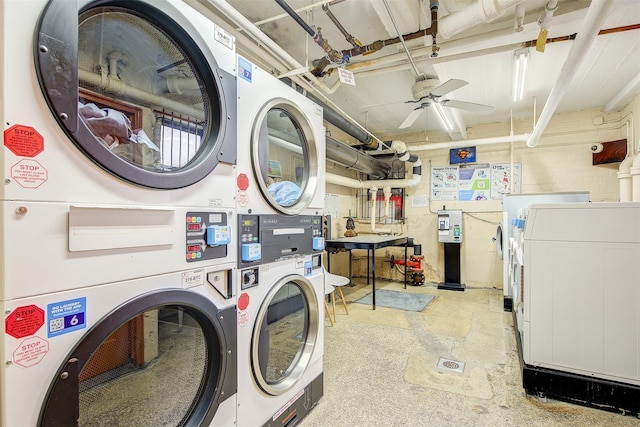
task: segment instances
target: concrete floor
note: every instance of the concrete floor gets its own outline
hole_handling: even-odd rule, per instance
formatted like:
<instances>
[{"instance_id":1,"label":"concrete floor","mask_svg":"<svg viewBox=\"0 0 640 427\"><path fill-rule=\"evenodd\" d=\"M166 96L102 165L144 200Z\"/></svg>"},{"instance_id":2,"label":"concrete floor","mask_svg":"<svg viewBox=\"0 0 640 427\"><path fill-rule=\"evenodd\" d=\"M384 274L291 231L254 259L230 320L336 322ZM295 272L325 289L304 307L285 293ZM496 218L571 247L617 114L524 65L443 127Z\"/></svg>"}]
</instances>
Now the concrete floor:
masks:
<instances>
[{"instance_id":1,"label":"concrete floor","mask_svg":"<svg viewBox=\"0 0 640 427\"><path fill-rule=\"evenodd\" d=\"M336 306L337 320L333 328L327 320L325 328L324 395L320 402L299 425L303 427L350 426L545 426L640 426L638 418L551 400L545 402L525 395L521 383L520 368L511 314L503 310L503 291L492 289L468 289L464 292L440 290L433 284L420 287L409 287L402 291L436 295L435 299L421 313L378 307L374 311L371 306L353 302L370 291L370 286L361 284L343 288L349 310L348 316L338 300ZM440 357L466 364L460 373L437 367ZM377 288L402 290L402 283L377 281Z\"/></svg>"}]
</instances>

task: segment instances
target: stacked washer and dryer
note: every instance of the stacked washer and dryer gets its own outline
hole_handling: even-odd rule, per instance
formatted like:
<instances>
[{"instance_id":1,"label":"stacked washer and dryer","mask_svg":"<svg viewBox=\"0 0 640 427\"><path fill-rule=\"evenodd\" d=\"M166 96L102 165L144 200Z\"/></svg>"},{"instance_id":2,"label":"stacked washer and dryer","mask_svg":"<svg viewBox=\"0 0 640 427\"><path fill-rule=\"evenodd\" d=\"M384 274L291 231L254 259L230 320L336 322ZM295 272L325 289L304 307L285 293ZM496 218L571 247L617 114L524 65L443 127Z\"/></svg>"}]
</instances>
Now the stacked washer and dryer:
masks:
<instances>
[{"instance_id":1,"label":"stacked washer and dryer","mask_svg":"<svg viewBox=\"0 0 640 427\"><path fill-rule=\"evenodd\" d=\"M316 405L323 393L324 313L322 309L324 294L322 213L324 204L325 159L325 133L321 108L304 96L238 55L238 173L237 180L238 242L238 403L237 420L239 426L280 425L295 425Z\"/></svg>"},{"instance_id":2,"label":"stacked washer and dryer","mask_svg":"<svg viewBox=\"0 0 640 427\"><path fill-rule=\"evenodd\" d=\"M30 1L0 0L0 95L0 112L4 129L2 156L3 186L1 191L0 306L5 316L0 351L4 358L0 374L0 424L53 426L100 425L234 425L237 417L237 330L235 282L237 261L236 204L236 60L234 38L182 1L126 0Z\"/></svg>"}]
</instances>

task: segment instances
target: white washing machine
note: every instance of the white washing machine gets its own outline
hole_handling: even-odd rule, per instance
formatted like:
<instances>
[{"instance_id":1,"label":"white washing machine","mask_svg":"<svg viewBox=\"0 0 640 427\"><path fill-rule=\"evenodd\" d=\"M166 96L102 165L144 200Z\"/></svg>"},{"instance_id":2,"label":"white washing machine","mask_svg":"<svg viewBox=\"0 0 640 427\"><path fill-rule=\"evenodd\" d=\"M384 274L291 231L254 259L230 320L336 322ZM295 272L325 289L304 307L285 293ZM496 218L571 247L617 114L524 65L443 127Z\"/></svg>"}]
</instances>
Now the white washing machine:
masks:
<instances>
[{"instance_id":1,"label":"white washing machine","mask_svg":"<svg viewBox=\"0 0 640 427\"><path fill-rule=\"evenodd\" d=\"M235 39L182 1L134 0L130 1L88 0L30 0L27 8L21 0L2 0L0 11L2 55L0 62L0 110L4 131L2 200L161 206L235 207L236 112Z\"/></svg>"},{"instance_id":2,"label":"white washing machine","mask_svg":"<svg viewBox=\"0 0 640 427\"><path fill-rule=\"evenodd\" d=\"M238 213L262 214L309 215L319 215L324 207L325 187L325 132L322 108L303 95L242 57L238 55L238 148L237 205Z\"/></svg>"},{"instance_id":3,"label":"white washing machine","mask_svg":"<svg viewBox=\"0 0 640 427\"><path fill-rule=\"evenodd\" d=\"M238 290L238 369L237 422L239 427L296 425L317 403L323 395L323 368L322 363L324 339L324 314L323 310L324 282L320 255L312 255L264 264L238 271L242 290Z\"/></svg>"},{"instance_id":4,"label":"white washing machine","mask_svg":"<svg viewBox=\"0 0 640 427\"><path fill-rule=\"evenodd\" d=\"M0 343L0 351L4 358L0 372L0 426L52 426L59 427L83 425L104 426L214 425L231 427L236 421L236 395L237 377L236 354L237 326L235 300L223 297L226 287L232 286L236 264L231 263L213 268L200 268L117 283L1 302L5 327Z\"/></svg>"}]
</instances>

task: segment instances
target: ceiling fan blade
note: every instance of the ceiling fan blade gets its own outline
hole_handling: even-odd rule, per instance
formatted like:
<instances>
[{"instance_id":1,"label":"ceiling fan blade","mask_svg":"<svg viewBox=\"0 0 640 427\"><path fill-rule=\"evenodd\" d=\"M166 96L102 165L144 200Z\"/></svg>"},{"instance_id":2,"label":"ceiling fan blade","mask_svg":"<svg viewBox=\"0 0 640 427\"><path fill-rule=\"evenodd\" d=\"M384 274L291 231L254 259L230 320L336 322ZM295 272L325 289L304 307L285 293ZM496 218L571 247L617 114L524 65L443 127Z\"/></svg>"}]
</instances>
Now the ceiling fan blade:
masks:
<instances>
[{"instance_id":1,"label":"ceiling fan blade","mask_svg":"<svg viewBox=\"0 0 640 427\"><path fill-rule=\"evenodd\" d=\"M473 103L464 101L452 100L442 100L441 103L446 106L452 108L460 109L473 112L480 114L488 114L494 111L495 107L482 104Z\"/></svg>"},{"instance_id":2,"label":"ceiling fan blade","mask_svg":"<svg viewBox=\"0 0 640 427\"><path fill-rule=\"evenodd\" d=\"M410 126L415 122L422 112L424 108L424 106L420 106L412 111L402 123L399 127L401 130Z\"/></svg>"},{"instance_id":3,"label":"ceiling fan blade","mask_svg":"<svg viewBox=\"0 0 640 427\"><path fill-rule=\"evenodd\" d=\"M430 94L434 96L439 97L458 89L468 84L466 81L457 79L451 79L446 82L431 90Z\"/></svg>"}]
</instances>

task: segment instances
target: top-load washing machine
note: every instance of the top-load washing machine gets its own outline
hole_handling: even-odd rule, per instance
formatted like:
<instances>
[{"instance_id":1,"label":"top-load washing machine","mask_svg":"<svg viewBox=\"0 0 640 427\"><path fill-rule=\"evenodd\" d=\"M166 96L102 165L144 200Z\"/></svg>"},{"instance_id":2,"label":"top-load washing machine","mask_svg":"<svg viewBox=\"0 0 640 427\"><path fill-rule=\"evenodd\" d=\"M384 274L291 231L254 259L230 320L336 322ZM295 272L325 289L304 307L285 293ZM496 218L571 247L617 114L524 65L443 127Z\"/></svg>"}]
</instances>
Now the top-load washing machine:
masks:
<instances>
[{"instance_id":1,"label":"top-load washing machine","mask_svg":"<svg viewBox=\"0 0 640 427\"><path fill-rule=\"evenodd\" d=\"M322 108L303 95L242 57L238 55L238 149L237 204L238 214L256 214L319 215L324 205L325 190L325 133Z\"/></svg>"},{"instance_id":2,"label":"top-load washing machine","mask_svg":"<svg viewBox=\"0 0 640 427\"><path fill-rule=\"evenodd\" d=\"M1 114L4 127L4 174L3 199L62 202L139 205L233 207L236 152L236 106L235 39L217 25L182 1L52 0L33 0L26 4L18 0L3 0L2 23L2 101Z\"/></svg>"}]
</instances>

